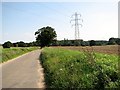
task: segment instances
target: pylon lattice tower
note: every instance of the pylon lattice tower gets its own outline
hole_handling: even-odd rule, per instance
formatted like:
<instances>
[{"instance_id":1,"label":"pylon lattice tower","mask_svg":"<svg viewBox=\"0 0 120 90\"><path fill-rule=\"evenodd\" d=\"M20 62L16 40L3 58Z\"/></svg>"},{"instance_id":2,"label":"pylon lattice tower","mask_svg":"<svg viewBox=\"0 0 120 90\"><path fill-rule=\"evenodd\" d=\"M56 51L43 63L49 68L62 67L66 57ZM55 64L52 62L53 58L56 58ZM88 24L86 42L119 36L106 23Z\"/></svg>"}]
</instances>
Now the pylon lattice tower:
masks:
<instances>
[{"instance_id":1,"label":"pylon lattice tower","mask_svg":"<svg viewBox=\"0 0 120 90\"><path fill-rule=\"evenodd\" d=\"M81 14L77 14L77 12L74 13L76 14L74 14L70 17L73 18L74 15L74 19L72 19L71 19L70 24L73 20L75 23L71 25L74 26L75 26L75 40L79 40L80 39L79 26L80 25L82 28L82 24L79 24L78 20L79 21L80 19L83 23L83 19L81 19Z\"/></svg>"}]
</instances>

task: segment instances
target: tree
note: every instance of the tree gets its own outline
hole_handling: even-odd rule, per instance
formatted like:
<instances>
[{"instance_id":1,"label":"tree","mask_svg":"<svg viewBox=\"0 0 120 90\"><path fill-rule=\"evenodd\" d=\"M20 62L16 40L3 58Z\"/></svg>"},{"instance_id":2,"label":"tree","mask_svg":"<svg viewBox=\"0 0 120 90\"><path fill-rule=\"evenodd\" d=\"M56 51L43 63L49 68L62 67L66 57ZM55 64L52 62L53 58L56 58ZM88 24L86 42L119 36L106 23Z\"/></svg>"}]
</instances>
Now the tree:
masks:
<instances>
[{"instance_id":1,"label":"tree","mask_svg":"<svg viewBox=\"0 0 120 90\"><path fill-rule=\"evenodd\" d=\"M6 42L2 45L4 49L5 48L10 48L12 45L13 44L9 41Z\"/></svg>"},{"instance_id":2,"label":"tree","mask_svg":"<svg viewBox=\"0 0 120 90\"><path fill-rule=\"evenodd\" d=\"M35 32L35 35L37 35L36 40L39 44L41 47L41 48L47 46L48 46L54 41L57 36L56 32L55 31L52 27L46 26L48 27L44 27L40 29L37 29L39 30Z\"/></svg>"},{"instance_id":3,"label":"tree","mask_svg":"<svg viewBox=\"0 0 120 90\"><path fill-rule=\"evenodd\" d=\"M81 46L86 46L85 41L81 40Z\"/></svg>"},{"instance_id":4,"label":"tree","mask_svg":"<svg viewBox=\"0 0 120 90\"><path fill-rule=\"evenodd\" d=\"M22 41L18 42L17 41L18 47L26 47L26 44Z\"/></svg>"},{"instance_id":5,"label":"tree","mask_svg":"<svg viewBox=\"0 0 120 90\"><path fill-rule=\"evenodd\" d=\"M89 41L90 46L95 46L95 42L96 41L93 40Z\"/></svg>"},{"instance_id":6,"label":"tree","mask_svg":"<svg viewBox=\"0 0 120 90\"><path fill-rule=\"evenodd\" d=\"M115 45L116 43L116 39L112 37L112 38L109 39L108 45Z\"/></svg>"},{"instance_id":7,"label":"tree","mask_svg":"<svg viewBox=\"0 0 120 90\"><path fill-rule=\"evenodd\" d=\"M13 43L14 48L15 47L18 47L18 43Z\"/></svg>"},{"instance_id":8,"label":"tree","mask_svg":"<svg viewBox=\"0 0 120 90\"><path fill-rule=\"evenodd\" d=\"M120 39L119 37L116 41L117 44L120 45Z\"/></svg>"}]
</instances>

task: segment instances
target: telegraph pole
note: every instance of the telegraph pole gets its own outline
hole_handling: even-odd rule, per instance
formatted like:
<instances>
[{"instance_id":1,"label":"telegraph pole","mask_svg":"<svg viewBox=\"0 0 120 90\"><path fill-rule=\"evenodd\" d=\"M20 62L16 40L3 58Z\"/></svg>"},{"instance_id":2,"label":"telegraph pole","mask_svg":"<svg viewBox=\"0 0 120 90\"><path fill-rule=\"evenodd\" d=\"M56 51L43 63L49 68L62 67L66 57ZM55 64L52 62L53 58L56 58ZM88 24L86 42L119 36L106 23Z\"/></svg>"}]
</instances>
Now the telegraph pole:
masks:
<instances>
[{"instance_id":1,"label":"telegraph pole","mask_svg":"<svg viewBox=\"0 0 120 90\"><path fill-rule=\"evenodd\" d=\"M79 26L80 25L82 28L82 24L79 24L78 20L79 21L80 19L83 23L83 20L81 18L81 14L77 14L77 12L74 13L76 14L74 14L70 17L73 18L74 15L74 19L72 19L71 19L70 24L73 20L75 23L71 25L74 26L75 26L75 40L79 40L80 39Z\"/></svg>"}]
</instances>

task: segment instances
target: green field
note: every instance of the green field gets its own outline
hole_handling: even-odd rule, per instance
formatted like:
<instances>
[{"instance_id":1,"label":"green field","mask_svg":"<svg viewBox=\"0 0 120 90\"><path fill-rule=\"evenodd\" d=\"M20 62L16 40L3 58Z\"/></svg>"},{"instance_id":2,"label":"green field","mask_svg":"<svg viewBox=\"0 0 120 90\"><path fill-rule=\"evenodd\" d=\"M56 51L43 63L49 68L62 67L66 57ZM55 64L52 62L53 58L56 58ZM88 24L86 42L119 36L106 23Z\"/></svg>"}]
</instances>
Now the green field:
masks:
<instances>
[{"instance_id":1,"label":"green field","mask_svg":"<svg viewBox=\"0 0 120 90\"><path fill-rule=\"evenodd\" d=\"M117 88L119 85L120 79L119 81L118 68L118 56L116 55L111 55L96 53L87 52L83 52L68 50L57 48L44 48L42 51L40 59L44 68L45 72L45 77L46 83L48 88L94 88L98 89L109 88Z\"/></svg>"},{"instance_id":2,"label":"green field","mask_svg":"<svg viewBox=\"0 0 120 90\"><path fill-rule=\"evenodd\" d=\"M0 57L3 57L1 58L2 60L0 61L5 62L16 57L31 51L38 49L38 47L12 47L10 48L1 48L0 50L1 52Z\"/></svg>"}]
</instances>

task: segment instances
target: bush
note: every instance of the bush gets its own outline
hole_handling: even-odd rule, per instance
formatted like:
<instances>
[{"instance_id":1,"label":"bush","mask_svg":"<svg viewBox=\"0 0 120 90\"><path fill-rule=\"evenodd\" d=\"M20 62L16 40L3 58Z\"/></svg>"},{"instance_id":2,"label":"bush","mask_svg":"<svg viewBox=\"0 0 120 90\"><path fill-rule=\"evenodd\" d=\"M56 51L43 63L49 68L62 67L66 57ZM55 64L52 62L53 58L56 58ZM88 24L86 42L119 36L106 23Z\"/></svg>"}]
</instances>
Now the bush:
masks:
<instances>
[{"instance_id":1,"label":"bush","mask_svg":"<svg viewBox=\"0 0 120 90\"><path fill-rule=\"evenodd\" d=\"M5 48L10 48L12 45L13 44L9 41L6 42L2 45L4 49Z\"/></svg>"}]
</instances>

